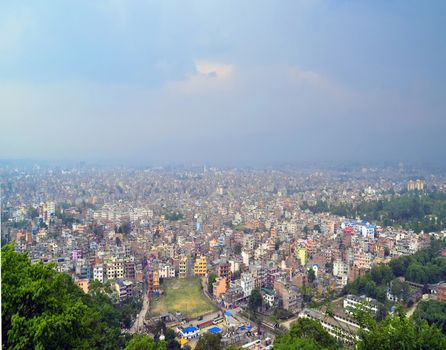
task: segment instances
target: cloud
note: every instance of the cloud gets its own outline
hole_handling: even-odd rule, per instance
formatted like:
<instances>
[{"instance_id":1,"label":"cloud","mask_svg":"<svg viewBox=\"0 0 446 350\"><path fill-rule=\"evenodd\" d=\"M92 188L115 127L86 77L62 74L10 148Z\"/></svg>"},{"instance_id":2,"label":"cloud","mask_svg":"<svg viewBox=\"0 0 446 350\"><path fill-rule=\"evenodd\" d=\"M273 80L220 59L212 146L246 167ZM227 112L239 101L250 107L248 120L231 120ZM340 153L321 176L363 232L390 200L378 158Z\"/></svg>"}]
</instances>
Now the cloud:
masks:
<instances>
[{"instance_id":1,"label":"cloud","mask_svg":"<svg viewBox=\"0 0 446 350\"><path fill-rule=\"evenodd\" d=\"M342 156L358 157L373 153L385 157L385 149L391 142L394 155L402 150L408 152L409 135L416 132L422 135L427 133L420 122L413 127L415 121L422 121L429 108L428 101L419 100L407 107L407 100L396 91L365 91L355 90L318 72L301 69L294 65L245 65L197 59L192 73L180 80L170 80L157 88L134 84L106 84L84 81L64 81L53 83L0 82L0 123L5 134L0 141L0 156L31 157L112 157L140 157L151 160L160 159L173 161L204 160L225 161L229 159L244 161L286 159L307 159ZM401 123L401 113L411 118L409 123Z\"/></svg>"},{"instance_id":2,"label":"cloud","mask_svg":"<svg viewBox=\"0 0 446 350\"><path fill-rule=\"evenodd\" d=\"M222 93L227 92L232 88L234 88L234 81L235 67L234 65L211 61L197 60L195 63L195 71L184 79L176 81L167 81L164 88L172 93L179 93L187 95L194 95Z\"/></svg>"}]
</instances>

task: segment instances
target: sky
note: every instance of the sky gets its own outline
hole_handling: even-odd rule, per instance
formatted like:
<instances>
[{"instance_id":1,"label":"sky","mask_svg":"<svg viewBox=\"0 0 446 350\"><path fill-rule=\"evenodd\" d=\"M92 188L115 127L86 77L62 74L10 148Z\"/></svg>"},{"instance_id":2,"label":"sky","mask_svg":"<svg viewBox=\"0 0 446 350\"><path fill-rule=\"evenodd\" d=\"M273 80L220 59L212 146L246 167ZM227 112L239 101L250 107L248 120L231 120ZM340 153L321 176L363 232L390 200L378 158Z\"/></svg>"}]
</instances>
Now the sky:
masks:
<instances>
[{"instance_id":1,"label":"sky","mask_svg":"<svg viewBox=\"0 0 446 350\"><path fill-rule=\"evenodd\" d=\"M125 160L147 163L271 164L281 162L319 161L362 162L393 161L446 163L446 1L379 0L361 1L338 0L224 1L122 1L118 0L76 1L7 1L0 1L0 159L78 160Z\"/></svg>"}]
</instances>

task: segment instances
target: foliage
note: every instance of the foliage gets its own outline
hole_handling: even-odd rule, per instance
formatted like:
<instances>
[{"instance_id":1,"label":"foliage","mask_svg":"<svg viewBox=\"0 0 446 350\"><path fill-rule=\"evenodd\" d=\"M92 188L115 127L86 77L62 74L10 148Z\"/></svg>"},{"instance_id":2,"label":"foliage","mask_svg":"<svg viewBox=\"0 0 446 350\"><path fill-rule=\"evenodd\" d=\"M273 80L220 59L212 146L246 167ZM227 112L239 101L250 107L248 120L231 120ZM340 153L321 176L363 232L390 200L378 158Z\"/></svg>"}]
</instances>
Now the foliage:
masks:
<instances>
[{"instance_id":1,"label":"foliage","mask_svg":"<svg viewBox=\"0 0 446 350\"><path fill-rule=\"evenodd\" d=\"M327 348L321 347L312 340L311 339L307 339L292 337L288 332L286 335L280 336L275 339L273 350L287 350L291 349L308 350L327 350Z\"/></svg>"},{"instance_id":2,"label":"foliage","mask_svg":"<svg viewBox=\"0 0 446 350\"><path fill-rule=\"evenodd\" d=\"M222 349L221 342L221 334L206 333L200 337L195 348L195 350L207 350L211 349L214 350L218 350Z\"/></svg>"},{"instance_id":3,"label":"foliage","mask_svg":"<svg viewBox=\"0 0 446 350\"><path fill-rule=\"evenodd\" d=\"M326 212L330 212L333 214L348 217L364 217L369 220L373 220L384 226L390 226L399 225L406 229L410 229L419 232L423 230L428 232L444 230L446 226L446 194L437 192L408 192L398 196L394 196L391 200L383 200L364 202L357 205L346 204L332 205L324 201L318 201L315 205L311 206L306 202L302 203L301 208L310 210L315 213Z\"/></svg>"},{"instance_id":4,"label":"foliage","mask_svg":"<svg viewBox=\"0 0 446 350\"><path fill-rule=\"evenodd\" d=\"M217 277L216 273L210 273L208 276L208 293L211 294L213 293L213 283L216 281Z\"/></svg>"},{"instance_id":5,"label":"foliage","mask_svg":"<svg viewBox=\"0 0 446 350\"><path fill-rule=\"evenodd\" d=\"M308 280L311 283L313 283L316 278L316 276L314 271L311 267L307 272Z\"/></svg>"},{"instance_id":6,"label":"foliage","mask_svg":"<svg viewBox=\"0 0 446 350\"><path fill-rule=\"evenodd\" d=\"M426 320L429 325L435 324L445 335L446 333L446 304L435 300L431 300L427 301L422 301L418 304L416 309L413 315L413 318L416 323L421 323L422 320Z\"/></svg>"},{"instance_id":7,"label":"foliage","mask_svg":"<svg viewBox=\"0 0 446 350\"><path fill-rule=\"evenodd\" d=\"M125 350L166 350L166 346L165 342L162 341L157 344L155 343L153 339L146 335L137 335L132 338L125 348Z\"/></svg>"},{"instance_id":8,"label":"foliage","mask_svg":"<svg viewBox=\"0 0 446 350\"><path fill-rule=\"evenodd\" d=\"M408 284L406 282L395 279L395 280L391 282L390 293L395 296L400 300L404 300L402 301L407 302L409 298L410 294L410 288Z\"/></svg>"},{"instance_id":9,"label":"foliage","mask_svg":"<svg viewBox=\"0 0 446 350\"><path fill-rule=\"evenodd\" d=\"M360 331L360 340L357 345L357 349L362 350L377 350L384 349L388 350L411 349L433 349L446 349L446 338L435 325L430 326L424 321L417 325L409 318L404 315L391 315L386 317L382 322L376 322L368 326L369 331Z\"/></svg>"},{"instance_id":10,"label":"foliage","mask_svg":"<svg viewBox=\"0 0 446 350\"><path fill-rule=\"evenodd\" d=\"M119 325L119 314L113 307L110 302L105 301L102 294L98 297L84 294L72 281L69 275L58 273L52 264L46 266L41 263L31 264L26 254L15 253L12 245L5 245L2 249L2 342L7 348L20 349L34 348L39 349L61 349L76 348L91 349L95 348L110 349L119 348L122 342Z\"/></svg>"},{"instance_id":11,"label":"foliage","mask_svg":"<svg viewBox=\"0 0 446 350\"><path fill-rule=\"evenodd\" d=\"M262 305L263 300L262 297L260 289L256 288L257 289L253 289L249 298L248 305L248 307L251 313L255 316L258 311L258 310Z\"/></svg>"},{"instance_id":12,"label":"foliage","mask_svg":"<svg viewBox=\"0 0 446 350\"><path fill-rule=\"evenodd\" d=\"M274 349L306 349L310 350L317 349L337 349L339 347L336 341L322 326L318 321L306 318L299 318L296 322L292 323L290 331L284 335L278 336L274 343Z\"/></svg>"},{"instance_id":13,"label":"foliage","mask_svg":"<svg viewBox=\"0 0 446 350\"><path fill-rule=\"evenodd\" d=\"M166 328L165 331L164 336L165 334L166 348L168 350L179 350L181 349L181 345L180 344L175 338L176 337L175 332L174 330L170 328Z\"/></svg>"},{"instance_id":14,"label":"foliage","mask_svg":"<svg viewBox=\"0 0 446 350\"><path fill-rule=\"evenodd\" d=\"M439 240L433 240L428 248L419 251L411 256L405 256L395 259L390 262L389 266L383 265L374 266L371 270L364 275L349 283L344 288L344 293L360 295L364 294L381 302L385 302L385 287L396 277L404 277L409 281L422 284L435 283L446 279L446 259L439 257L439 251L446 243Z\"/></svg>"}]
</instances>

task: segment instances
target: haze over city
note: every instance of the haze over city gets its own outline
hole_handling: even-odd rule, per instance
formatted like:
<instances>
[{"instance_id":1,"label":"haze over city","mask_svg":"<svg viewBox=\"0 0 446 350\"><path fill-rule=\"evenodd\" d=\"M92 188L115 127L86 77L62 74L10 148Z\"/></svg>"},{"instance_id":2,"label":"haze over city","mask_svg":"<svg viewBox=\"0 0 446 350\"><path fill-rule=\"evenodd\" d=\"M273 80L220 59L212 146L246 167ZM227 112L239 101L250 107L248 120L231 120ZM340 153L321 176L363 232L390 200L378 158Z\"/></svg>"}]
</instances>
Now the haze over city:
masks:
<instances>
[{"instance_id":1,"label":"haze over city","mask_svg":"<svg viewBox=\"0 0 446 350\"><path fill-rule=\"evenodd\" d=\"M210 350L421 350L446 350L446 0L290 0L270 1L138 0L16 1L4 0L0 2L0 277L1 349Z\"/></svg>"},{"instance_id":2,"label":"haze over city","mask_svg":"<svg viewBox=\"0 0 446 350\"><path fill-rule=\"evenodd\" d=\"M151 1L87 1L63 2L3 1L0 6L0 159L68 160L120 160L150 162L209 162L217 164L266 164L280 162L321 161L399 161L445 164L446 90L444 23L446 5L445 1L430 1L428 6L422 1L327 1L222 1L155 2Z\"/></svg>"}]
</instances>

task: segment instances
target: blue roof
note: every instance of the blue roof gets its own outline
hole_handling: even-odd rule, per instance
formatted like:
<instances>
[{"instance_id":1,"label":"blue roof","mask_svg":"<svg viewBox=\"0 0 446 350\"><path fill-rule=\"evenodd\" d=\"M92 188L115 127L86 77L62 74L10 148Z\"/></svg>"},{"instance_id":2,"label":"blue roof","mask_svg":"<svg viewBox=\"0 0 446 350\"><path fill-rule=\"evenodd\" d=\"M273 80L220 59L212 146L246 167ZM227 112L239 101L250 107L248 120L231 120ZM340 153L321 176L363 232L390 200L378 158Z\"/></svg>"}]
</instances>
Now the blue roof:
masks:
<instances>
[{"instance_id":1,"label":"blue roof","mask_svg":"<svg viewBox=\"0 0 446 350\"><path fill-rule=\"evenodd\" d=\"M226 311L225 313L224 311L224 316L228 316L226 317L232 316L232 313L228 311Z\"/></svg>"},{"instance_id":2,"label":"blue roof","mask_svg":"<svg viewBox=\"0 0 446 350\"><path fill-rule=\"evenodd\" d=\"M242 331L246 329L250 329L253 327L251 325L247 326L243 325L242 326L238 328Z\"/></svg>"},{"instance_id":3,"label":"blue roof","mask_svg":"<svg viewBox=\"0 0 446 350\"><path fill-rule=\"evenodd\" d=\"M213 333L215 333L213 334L221 332L221 328L215 326L210 328L209 327L208 332Z\"/></svg>"},{"instance_id":4,"label":"blue roof","mask_svg":"<svg viewBox=\"0 0 446 350\"><path fill-rule=\"evenodd\" d=\"M184 333L190 333L194 332L198 330L198 328L194 326L190 326L185 328L181 331Z\"/></svg>"}]
</instances>

